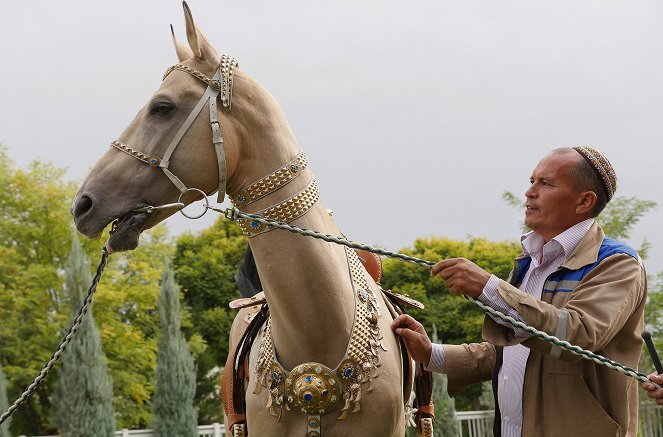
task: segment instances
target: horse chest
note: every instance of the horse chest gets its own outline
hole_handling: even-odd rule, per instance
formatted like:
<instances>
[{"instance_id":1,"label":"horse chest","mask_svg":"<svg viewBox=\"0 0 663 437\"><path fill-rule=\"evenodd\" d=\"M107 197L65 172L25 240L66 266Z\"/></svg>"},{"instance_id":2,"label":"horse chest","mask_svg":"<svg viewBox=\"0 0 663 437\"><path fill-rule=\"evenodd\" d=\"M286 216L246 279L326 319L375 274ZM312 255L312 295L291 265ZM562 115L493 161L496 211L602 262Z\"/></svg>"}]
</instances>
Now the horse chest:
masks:
<instances>
[{"instance_id":1,"label":"horse chest","mask_svg":"<svg viewBox=\"0 0 663 437\"><path fill-rule=\"evenodd\" d=\"M267 393L259 398L266 399L261 416L267 411L279 421L285 416L296 417L305 425L306 429L301 435L309 437L320 437L322 417L340 407L338 419L343 420L350 414L360 411L360 403L362 395L362 386L366 384L367 391L373 390L374 385L373 378L377 377L378 369L381 365L380 350L387 351L383 345L378 320L380 315L378 303L369 286L355 251L345 248L352 282L355 301L355 311L354 324L345 355L338 365L333 369L316 362L307 362L297 365L290 371L286 371L278 361L271 332L271 318L267 319L258 341L257 357L252 364L254 380L254 395L260 395L265 387Z\"/></svg>"}]
</instances>

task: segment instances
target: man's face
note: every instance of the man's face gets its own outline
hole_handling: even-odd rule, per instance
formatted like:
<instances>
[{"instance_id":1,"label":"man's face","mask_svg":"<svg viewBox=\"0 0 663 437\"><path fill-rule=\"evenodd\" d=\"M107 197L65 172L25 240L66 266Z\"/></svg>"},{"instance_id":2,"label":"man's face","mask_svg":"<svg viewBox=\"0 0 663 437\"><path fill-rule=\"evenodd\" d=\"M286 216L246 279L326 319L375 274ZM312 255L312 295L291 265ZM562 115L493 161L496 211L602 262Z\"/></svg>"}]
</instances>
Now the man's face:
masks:
<instances>
[{"instance_id":1,"label":"man's face","mask_svg":"<svg viewBox=\"0 0 663 437\"><path fill-rule=\"evenodd\" d=\"M581 192L575 185L569 174L569 170L577 164L582 157L575 153L557 153L549 154L541 160L533 171L530 180L530 187L525 193L526 199L525 224L531 229L548 241L575 224L585 219L585 215L580 215L575 211L581 199Z\"/></svg>"}]
</instances>

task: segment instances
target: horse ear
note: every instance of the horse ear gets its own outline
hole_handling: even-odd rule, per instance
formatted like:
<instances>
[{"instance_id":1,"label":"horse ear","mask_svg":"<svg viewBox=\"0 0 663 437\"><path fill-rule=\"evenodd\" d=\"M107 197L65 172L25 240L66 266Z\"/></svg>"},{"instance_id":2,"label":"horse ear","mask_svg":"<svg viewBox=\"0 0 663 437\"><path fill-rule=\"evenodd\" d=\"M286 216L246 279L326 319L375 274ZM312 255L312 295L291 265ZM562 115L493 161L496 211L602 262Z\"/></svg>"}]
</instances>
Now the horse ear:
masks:
<instances>
[{"instance_id":1,"label":"horse ear","mask_svg":"<svg viewBox=\"0 0 663 437\"><path fill-rule=\"evenodd\" d=\"M172 24L170 26L172 36L179 62L182 62L193 57L193 54L189 48L180 43L178 39L176 38Z\"/></svg>"},{"instance_id":2,"label":"horse ear","mask_svg":"<svg viewBox=\"0 0 663 437\"><path fill-rule=\"evenodd\" d=\"M218 57L216 50L214 49L206 38L195 26L191 12L186 1L183 1L183 6L185 14L186 28L187 39L188 41L194 57L200 60L206 60L216 62Z\"/></svg>"}]
</instances>

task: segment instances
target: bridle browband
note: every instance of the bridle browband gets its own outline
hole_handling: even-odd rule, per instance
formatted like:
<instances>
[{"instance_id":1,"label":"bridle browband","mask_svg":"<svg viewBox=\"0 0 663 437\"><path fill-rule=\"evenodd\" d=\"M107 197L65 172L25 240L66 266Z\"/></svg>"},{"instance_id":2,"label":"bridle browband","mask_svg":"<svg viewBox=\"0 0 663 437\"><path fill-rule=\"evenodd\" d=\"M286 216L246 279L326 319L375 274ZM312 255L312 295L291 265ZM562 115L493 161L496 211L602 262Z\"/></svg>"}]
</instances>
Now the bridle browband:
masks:
<instances>
[{"instance_id":1,"label":"bridle browband","mask_svg":"<svg viewBox=\"0 0 663 437\"><path fill-rule=\"evenodd\" d=\"M219 180L217 200L220 204L224 200L226 189L226 180L227 176L224 143L217 115L217 97L221 93L221 105L227 111L231 110L234 69L239 66L235 58L224 54L221 58L219 67L211 79L201 72L189 66L178 64L169 67L164 74L163 80L174 70L184 71L207 85L207 88L198 102L171 141L163 157L149 156L118 141L112 141L111 146L145 163L154 168L160 168L183 195L189 191L201 191L194 188L189 188L175 175L169 170L170 158L174 151L205 105L209 103L210 123L214 147L217 158Z\"/></svg>"}]
</instances>

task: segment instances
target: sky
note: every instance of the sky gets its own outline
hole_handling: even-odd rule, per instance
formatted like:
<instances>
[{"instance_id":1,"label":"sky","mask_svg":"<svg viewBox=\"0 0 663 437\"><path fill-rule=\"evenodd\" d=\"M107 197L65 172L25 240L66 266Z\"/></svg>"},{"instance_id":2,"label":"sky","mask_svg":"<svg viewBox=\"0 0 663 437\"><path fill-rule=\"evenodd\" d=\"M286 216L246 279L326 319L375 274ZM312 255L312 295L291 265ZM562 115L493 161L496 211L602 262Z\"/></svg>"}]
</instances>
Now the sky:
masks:
<instances>
[{"instance_id":1,"label":"sky","mask_svg":"<svg viewBox=\"0 0 663 437\"><path fill-rule=\"evenodd\" d=\"M645 237L653 246L645 263L650 273L663 271L662 190L660 178L663 155L663 5L660 1L616 0L517 0L325 1L298 0L237 2L190 0L195 21L219 51L237 57L240 67L262 83L281 104L317 179L325 205L334 211L335 221L348 238L394 250L411 246L417 237L442 236L461 240L473 236L497 240L518 239L523 212L506 205L500 196L507 190L524 198L532 169L548 151L562 146L591 145L602 151L614 165L619 179L617 195L656 201L660 206L641 220L628 242L638 248ZM0 138L20 168L39 158L68 169L67 178L80 181L158 87L164 70L176 62L169 24L185 42L181 2L168 0L24 1L4 2L0 19ZM215 216L196 221L173 217L167 221L172 234L209 227Z\"/></svg>"}]
</instances>

